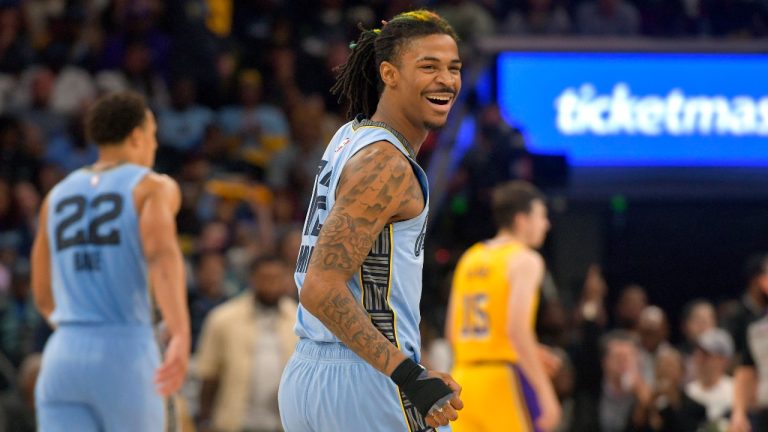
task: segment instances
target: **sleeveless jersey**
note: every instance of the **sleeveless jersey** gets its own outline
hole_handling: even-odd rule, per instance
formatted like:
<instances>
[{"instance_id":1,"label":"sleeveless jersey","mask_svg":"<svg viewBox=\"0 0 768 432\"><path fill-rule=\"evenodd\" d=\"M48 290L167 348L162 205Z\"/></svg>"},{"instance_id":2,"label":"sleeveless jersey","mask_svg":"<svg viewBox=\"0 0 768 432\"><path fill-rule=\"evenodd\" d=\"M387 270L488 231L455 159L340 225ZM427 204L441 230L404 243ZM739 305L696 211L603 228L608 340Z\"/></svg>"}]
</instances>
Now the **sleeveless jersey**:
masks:
<instances>
[{"instance_id":1,"label":"sleeveless jersey","mask_svg":"<svg viewBox=\"0 0 768 432\"><path fill-rule=\"evenodd\" d=\"M77 323L112 324L151 324L147 274L140 238L138 216L134 206L133 191L137 183L149 172L148 168L130 164L123 164L104 171L92 171L86 168L75 171L58 184L51 192L48 203L47 230L51 254L52 284L55 306L51 320L57 324Z\"/></svg>"},{"instance_id":2,"label":"sleeveless jersey","mask_svg":"<svg viewBox=\"0 0 768 432\"><path fill-rule=\"evenodd\" d=\"M518 355L507 331L509 297L512 289L509 279L508 270L510 261L525 248L522 244L513 243L490 246L485 243L477 243L464 253L457 265L453 280L450 312L452 321L449 329L456 365L479 362L516 362ZM532 328L535 324L535 314L538 302L538 293L532 308L525 320Z\"/></svg>"},{"instance_id":3,"label":"sleeveless jersey","mask_svg":"<svg viewBox=\"0 0 768 432\"><path fill-rule=\"evenodd\" d=\"M375 327L394 344L414 360L419 362L420 348L419 323L420 319L419 304L421 295L424 239L429 202L427 178L425 173L408 154L405 138L385 124L358 117L340 128L330 142L320 162L314 184L313 197L305 220L301 246L295 273L295 280L300 292L304 281L309 262L321 228L334 205L337 186L346 162L362 148L379 141L387 141L401 151L409 160L418 179L425 197L425 206L422 212L415 218L386 225L376 240L358 272L347 283L348 288L368 313ZM298 336L320 342L340 342L317 318L299 305L295 330Z\"/></svg>"}]
</instances>

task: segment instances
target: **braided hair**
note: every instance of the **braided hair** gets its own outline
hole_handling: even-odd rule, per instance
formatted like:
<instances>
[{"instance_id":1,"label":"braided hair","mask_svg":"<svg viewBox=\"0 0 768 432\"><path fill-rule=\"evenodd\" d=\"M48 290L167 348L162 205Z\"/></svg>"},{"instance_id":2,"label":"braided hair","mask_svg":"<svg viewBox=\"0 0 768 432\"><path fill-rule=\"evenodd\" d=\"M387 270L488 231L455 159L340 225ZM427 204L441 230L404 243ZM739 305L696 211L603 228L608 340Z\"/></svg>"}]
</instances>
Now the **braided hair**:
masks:
<instances>
[{"instance_id":1,"label":"braided hair","mask_svg":"<svg viewBox=\"0 0 768 432\"><path fill-rule=\"evenodd\" d=\"M357 42L350 44L351 52L345 64L337 68L338 76L335 84L331 89L332 93L339 96L339 103L348 102L347 116L351 119L361 113L368 119L375 113L384 84L379 74L379 66L384 61L395 63L403 46L411 39L436 34L445 34L451 36L454 40L458 40L456 33L444 19L435 13L427 10L416 10L399 14L386 23L381 29L366 30L360 26L362 32Z\"/></svg>"}]
</instances>

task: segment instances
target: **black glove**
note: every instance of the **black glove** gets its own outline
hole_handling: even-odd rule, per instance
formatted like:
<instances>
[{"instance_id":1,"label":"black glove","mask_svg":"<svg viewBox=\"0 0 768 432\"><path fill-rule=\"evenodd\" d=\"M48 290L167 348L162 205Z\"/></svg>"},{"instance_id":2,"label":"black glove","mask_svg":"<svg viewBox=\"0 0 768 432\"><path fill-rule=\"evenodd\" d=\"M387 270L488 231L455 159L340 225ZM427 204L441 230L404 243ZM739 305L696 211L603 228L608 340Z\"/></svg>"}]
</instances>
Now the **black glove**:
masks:
<instances>
[{"instance_id":1,"label":"black glove","mask_svg":"<svg viewBox=\"0 0 768 432\"><path fill-rule=\"evenodd\" d=\"M426 370L420 365L409 358L400 363L392 373L391 378L399 387L417 409L422 416L426 417L432 409L436 409L445 405L454 395L452 390L446 385L442 379L428 376Z\"/></svg>"}]
</instances>

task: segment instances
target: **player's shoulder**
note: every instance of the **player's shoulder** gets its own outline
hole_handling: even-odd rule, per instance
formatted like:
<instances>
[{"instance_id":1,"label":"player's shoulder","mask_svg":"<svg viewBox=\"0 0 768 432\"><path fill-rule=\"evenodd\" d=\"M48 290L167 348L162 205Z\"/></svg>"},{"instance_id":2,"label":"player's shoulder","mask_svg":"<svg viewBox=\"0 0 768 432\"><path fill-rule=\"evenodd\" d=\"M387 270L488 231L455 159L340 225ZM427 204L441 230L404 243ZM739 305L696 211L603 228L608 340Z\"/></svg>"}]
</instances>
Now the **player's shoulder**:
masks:
<instances>
[{"instance_id":1,"label":"player's shoulder","mask_svg":"<svg viewBox=\"0 0 768 432\"><path fill-rule=\"evenodd\" d=\"M158 173L154 171L150 170L144 177L139 184L140 187L150 190L158 190L167 193L176 193L180 191L179 186L175 179L165 174Z\"/></svg>"},{"instance_id":2,"label":"player's shoulder","mask_svg":"<svg viewBox=\"0 0 768 432\"><path fill-rule=\"evenodd\" d=\"M366 145L359 150L350 158L353 163L356 162L363 163L367 161L374 163L382 168L386 167L389 170L411 170L410 162L406 158L404 154L399 150L395 146L391 141L383 140L378 140Z\"/></svg>"},{"instance_id":3,"label":"player's shoulder","mask_svg":"<svg viewBox=\"0 0 768 432\"><path fill-rule=\"evenodd\" d=\"M544 260L540 253L530 248L526 247L512 257L510 262L510 266L516 269L528 269L532 271L541 272L544 268Z\"/></svg>"}]
</instances>

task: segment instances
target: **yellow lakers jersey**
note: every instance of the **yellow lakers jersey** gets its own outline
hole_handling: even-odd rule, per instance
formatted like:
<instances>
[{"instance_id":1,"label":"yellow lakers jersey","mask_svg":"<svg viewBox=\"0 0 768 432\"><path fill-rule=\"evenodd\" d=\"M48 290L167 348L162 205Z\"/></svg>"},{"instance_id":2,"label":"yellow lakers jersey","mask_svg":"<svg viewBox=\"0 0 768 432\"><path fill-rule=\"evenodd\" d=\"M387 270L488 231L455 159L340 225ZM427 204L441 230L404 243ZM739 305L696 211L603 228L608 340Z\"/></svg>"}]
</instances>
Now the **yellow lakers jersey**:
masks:
<instances>
[{"instance_id":1,"label":"yellow lakers jersey","mask_svg":"<svg viewBox=\"0 0 768 432\"><path fill-rule=\"evenodd\" d=\"M448 330L454 353L454 363L458 365L469 363L494 361L515 362L517 358L517 353L508 334L508 301L513 288L509 279L509 264L515 255L525 250L525 246L517 242L492 245L484 243L476 244L466 251L457 265L453 280L450 307L451 321ZM535 323L535 312L538 306L538 294L526 320L533 327Z\"/></svg>"}]
</instances>

